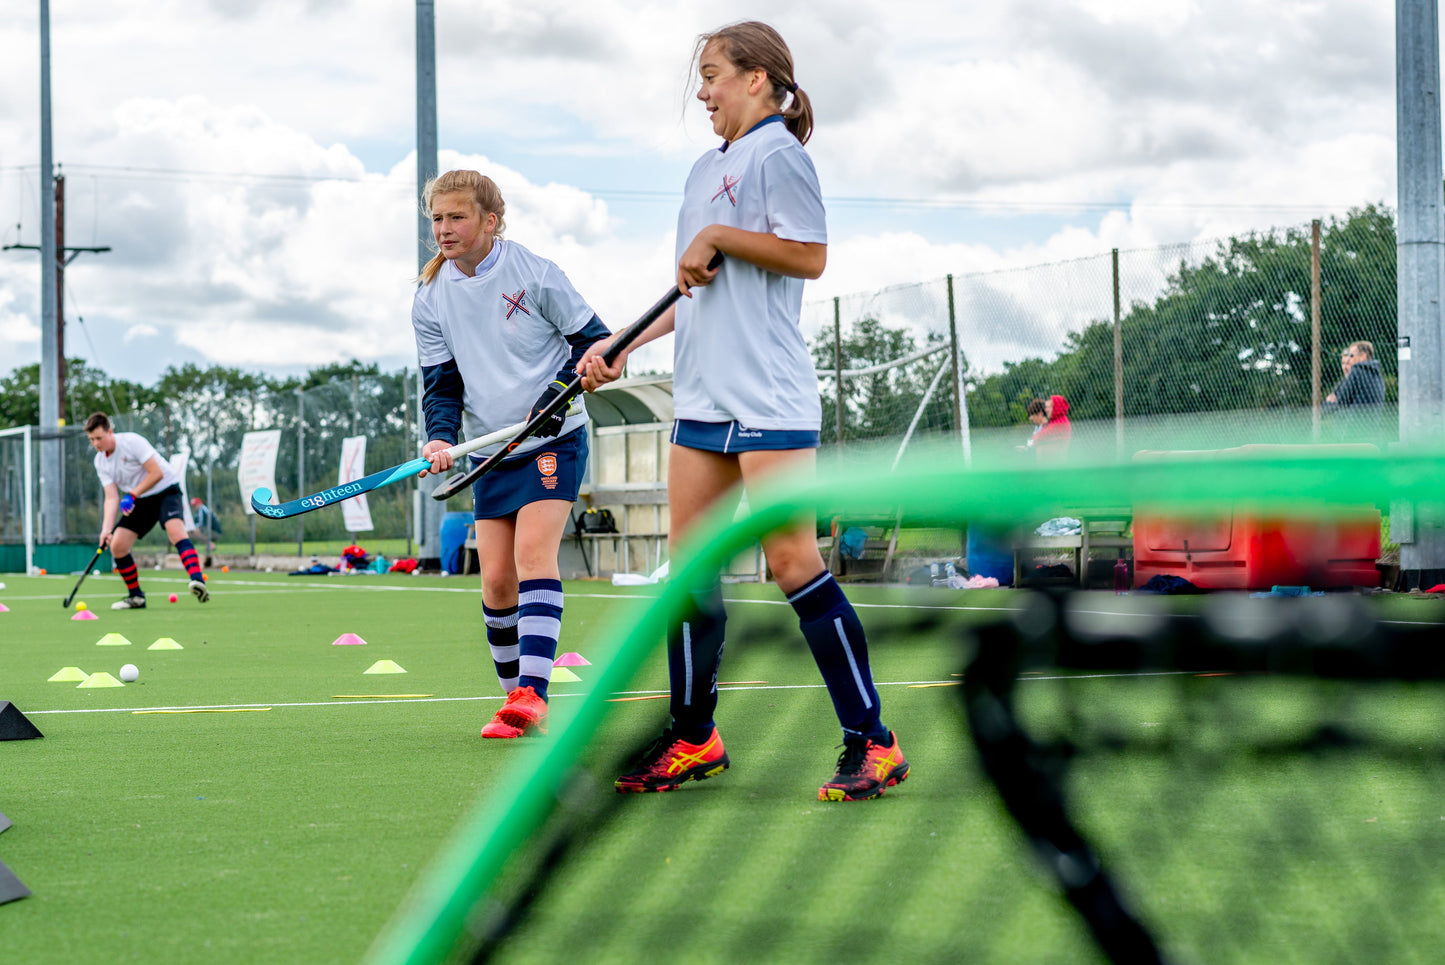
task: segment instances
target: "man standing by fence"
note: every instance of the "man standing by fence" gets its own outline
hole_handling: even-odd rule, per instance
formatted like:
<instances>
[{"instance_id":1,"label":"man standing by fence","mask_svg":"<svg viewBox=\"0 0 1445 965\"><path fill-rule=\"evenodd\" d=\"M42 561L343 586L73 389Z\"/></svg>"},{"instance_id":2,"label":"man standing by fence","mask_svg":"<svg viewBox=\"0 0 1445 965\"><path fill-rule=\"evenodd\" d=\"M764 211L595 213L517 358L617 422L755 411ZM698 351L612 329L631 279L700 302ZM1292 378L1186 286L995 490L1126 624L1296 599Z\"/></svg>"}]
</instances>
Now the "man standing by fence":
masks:
<instances>
[{"instance_id":1,"label":"man standing by fence","mask_svg":"<svg viewBox=\"0 0 1445 965\"><path fill-rule=\"evenodd\" d=\"M215 537L223 534L219 520L210 508L198 495L191 499L192 517L195 526L192 532L197 540L203 540L206 548L205 566L211 566L211 555L214 551Z\"/></svg>"},{"instance_id":2,"label":"man standing by fence","mask_svg":"<svg viewBox=\"0 0 1445 965\"><path fill-rule=\"evenodd\" d=\"M1374 346L1368 341L1361 340L1353 343L1342 352L1341 361L1344 377L1325 399L1325 410L1335 419L1335 432L1352 441L1372 441L1380 438L1384 431L1386 391L1380 362L1374 358Z\"/></svg>"},{"instance_id":3,"label":"man standing by fence","mask_svg":"<svg viewBox=\"0 0 1445 965\"><path fill-rule=\"evenodd\" d=\"M1380 363L1374 357L1374 349L1372 343L1363 340L1352 343L1341 355L1344 377L1325 399L1326 403L1343 406L1381 404L1385 402L1385 388Z\"/></svg>"}]
</instances>

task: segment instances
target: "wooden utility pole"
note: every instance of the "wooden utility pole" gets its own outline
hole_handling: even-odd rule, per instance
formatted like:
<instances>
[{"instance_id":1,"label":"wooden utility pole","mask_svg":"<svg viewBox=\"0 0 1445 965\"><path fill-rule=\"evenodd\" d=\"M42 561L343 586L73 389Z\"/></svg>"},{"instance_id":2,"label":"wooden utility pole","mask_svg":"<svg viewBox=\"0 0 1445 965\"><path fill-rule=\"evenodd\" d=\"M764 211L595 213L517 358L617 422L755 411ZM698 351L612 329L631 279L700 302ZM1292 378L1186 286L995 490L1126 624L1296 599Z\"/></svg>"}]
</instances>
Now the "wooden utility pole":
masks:
<instances>
[{"instance_id":1,"label":"wooden utility pole","mask_svg":"<svg viewBox=\"0 0 1445 965\"><path fill-rule=\"evenodd\" d=\"M66 379L64 337L64 268L82 252L101 253L112 251L109 246L98 246L66 247L65 242L65 178L63 174L54 177L53 196L56 282L55 286L54 359L57 375L56 397L60 422L63 422L66 411ZM14 249L44 251L44 245L13 244L4 246L3 250Z\"/></svg>"}]
</instances>

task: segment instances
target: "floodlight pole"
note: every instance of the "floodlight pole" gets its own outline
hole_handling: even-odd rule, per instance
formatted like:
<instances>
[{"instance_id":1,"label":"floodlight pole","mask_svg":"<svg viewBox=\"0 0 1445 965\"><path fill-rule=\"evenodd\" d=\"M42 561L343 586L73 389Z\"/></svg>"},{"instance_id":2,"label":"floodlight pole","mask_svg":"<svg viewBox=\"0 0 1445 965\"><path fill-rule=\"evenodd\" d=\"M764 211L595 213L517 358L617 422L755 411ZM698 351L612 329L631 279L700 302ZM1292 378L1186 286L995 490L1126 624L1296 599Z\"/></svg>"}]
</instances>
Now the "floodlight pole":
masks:
<instances>
[{"instance_id":1,"label":"floodlight pole","mask_svg":"<svg viewBox=\"0 0 1445 965\"><path fill-rule=\"evenodd\" d=\"M61 441L52 435L60 426L57 321L57 294L58 266L56 243L56 212L50 192L54 172L52 151L49 0L40 0L40 120L41 280L40 424L42 431L39 442L40 542L57 542L62 535Z\"/></svg>"},{"instance_id":2,"label":"floodlight pole","mask_svg":"<svg viewBox=\"0 0 1445 965\"><path fill-rule=\"evenodd\" d=\"M1403 446L1425 444L1438 434L1445 408L1445 348L1442 344L1441 286L1445 286L1445 220L1442 216L1442 167L1438 0L1396 0L1397 130L1398 219L1397 236L1398 369L1399 373L1399 436ZM1391 507L1392 536L1401 544L1401 572L1407 586L1430 586L1445 578L1445 513L1440 505L1396 504Z\"/></svg>"},{"instance_id":3,"label":"floodlight pole","mask_svg":"<svg viewBox=\"0 0 1445 965\"><path fill-rule=\"evenodd\" d=\"M430 241L432 234L429 214L421 204L425 183L439 173L435 49L435 23L434 0L416 0L416 113L417 161L418 273L432 256ZM440 559L440 527L446 504L431 498L431 494L442 481L442 476L429 475L418 480L417 489L419 496L417 557L421 560ZM419 365L418 392L418 450L424 442L425 422L421 407L421 382Z\"/></svg>"}]
</instances>

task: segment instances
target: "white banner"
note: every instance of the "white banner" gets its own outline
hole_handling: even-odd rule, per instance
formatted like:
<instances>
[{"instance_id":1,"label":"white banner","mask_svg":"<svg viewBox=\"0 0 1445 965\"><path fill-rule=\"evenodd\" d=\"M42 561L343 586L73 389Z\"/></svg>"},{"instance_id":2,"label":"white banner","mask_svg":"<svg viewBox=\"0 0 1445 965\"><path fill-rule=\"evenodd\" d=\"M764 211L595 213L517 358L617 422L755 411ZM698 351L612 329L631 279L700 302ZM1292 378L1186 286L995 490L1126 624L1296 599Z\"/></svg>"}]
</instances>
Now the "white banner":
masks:
<instances>
[{"instance_id":1,"label":"white banner","mask_svg":"<svg viewBox=\"0 0 1445 965\"><path fill-rule=\"evenodd\" d=\"M250 502L253 491L264 486L272 492L271 504L280 503L276 496L275 467L281 436L281 429L246 432L243 437L238 473L242 502L246 513L254 515Z\"/></svg>"},{"instance_id":2,"label":"white banner","mask_svg":"<svg viewBox=\"0 0 1445 965\"><path fill-rule=\"evenodd\" d=\"M366 443L366 436L356 436L343 439L337 486L361 479L365 474L364 468ZM370 531L374 528L365 494L361 494L341 501L344 524L348 532Z\"/></svg>"},{"instance_id":3,"label":"white banner","mask_svg":"<svg viewBox=\"0 0 1445 965\"><path fill-rule=\"evenodd\" d=\"M188 465L188 453L183 452L172 455L168 461L178 478L178 482L181 489L184 512L182 517L187 534L196 528L189 500L186 483L186 476Z\"/></svg>"}]
</instances>

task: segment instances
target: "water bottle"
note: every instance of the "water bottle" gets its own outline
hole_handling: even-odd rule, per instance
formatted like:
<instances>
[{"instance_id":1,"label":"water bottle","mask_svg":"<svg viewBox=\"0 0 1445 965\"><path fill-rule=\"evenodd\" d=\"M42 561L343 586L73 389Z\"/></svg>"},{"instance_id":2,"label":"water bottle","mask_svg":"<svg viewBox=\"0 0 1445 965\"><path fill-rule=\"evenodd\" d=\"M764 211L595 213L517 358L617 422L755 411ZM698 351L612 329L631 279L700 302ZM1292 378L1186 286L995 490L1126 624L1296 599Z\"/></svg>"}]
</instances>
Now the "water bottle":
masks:
<instances>
[{"instance_id":1,"label":"water bottle","mask_svg":"<svg viewBox=\"0 0 1445 965\"><path fill-rule=\"evenodd\" d=\"M940 586L940 566L937 561L933 561L930 565L930 573L931 585L935 587Z\"/></svg>"},{"instance_id":2,"label":"water bottle","mask_svg":"<svg viewBox=\"0 0 1445 965\"><path fill-rule=\"evenodd\" d=\"M1121 552L1114 567L1114 586L1116 595L1121 595L1126 593L1129 588L1129 574L1128 565Z\"/></svg>"},{"instance_id":3,"label":"water bottle","mask_svg":"<svg viewBox=\"0 0 1445 965\"><path fill-rule=\"evenodd\" d=\"M955 565L951 560L945 563L946 580L946 584L951 587L956 586L956 569Z\"/></svg>"}]
</instances>

